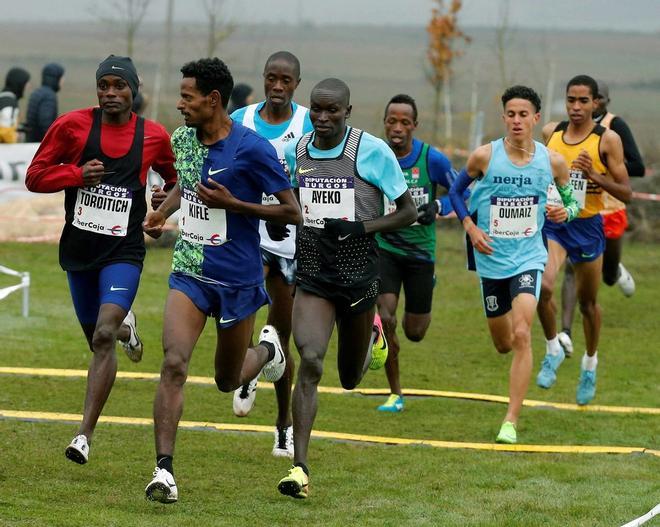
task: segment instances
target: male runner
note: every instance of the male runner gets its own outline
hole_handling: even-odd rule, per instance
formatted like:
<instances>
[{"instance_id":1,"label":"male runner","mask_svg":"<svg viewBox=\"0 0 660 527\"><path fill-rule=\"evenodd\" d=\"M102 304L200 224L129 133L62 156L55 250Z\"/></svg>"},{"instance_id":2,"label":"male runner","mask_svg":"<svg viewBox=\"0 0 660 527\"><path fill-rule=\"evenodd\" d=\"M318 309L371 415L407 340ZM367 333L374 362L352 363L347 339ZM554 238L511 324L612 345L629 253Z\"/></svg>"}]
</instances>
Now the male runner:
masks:
<instances>
[{"instance_id":1,"label":"male runner","mask_svg":"<svg viewBox=\"0 0 660 527\"><path fill-rule=\"evenodd\" d=\"M272 452L274 456L293 457L293 441L292 420L290 412L290 396L294 373L294 363L289 354L289 345L291 330L291 316L295 278L295 265L296 231L270 222L260 221L261 251L267 290L272 300L268 310L268 323L276 328L286 357L287 367L281 379L275 383L278 412L275 431L275 440ZM267 60L263 71L265 101L239 109L231 115L232 119L255 131L267 139L275 147L280 161L286 171L284 147L313 129L307 108L296 104L293 100L294 93L300 82L300 63L294 55L283 50L271 55ZM233 398L233 411L238 416L246 416L252 408L256 396L257 378L237 389ZM262 204L277 203L276 197L264 195Z\"/></svg>"},{"instance_id":2,"label":"male runner","mask_svg":"<svg viewBox=\"0 0 660 527\"><path fill-rule=\"evenodd\" d=\"M396 155L419 214L417 222L410 226L375 235L379 245L381 285L377 303L389 348L385 368L391 392L386 402L378 407L379 412L400 412L405 408L400 382L398 357L400 346L396 330L397 323L396 314L402 283L405 293L405 311L402 324L406 337L415 343L423 339L430 323L433 290L435 283L434 263L435 259L435 220L437 214L446 215L453 211L448 195L436 201L436 185L440 185L448 191L454 179L451 163L441 152L413 137L418 123L418 114L415 100L407 94L393 96L385 108L384 125L387 143ZM385 197L385 212L392 212L397 206Z\"/></svg>"},{"instance_id":3,"label":"male runner","mask_svg":"<svg viewBox=\"0 0 660 527\"><path fill-rule=\"evenodd\" d=\"M293 335L301 360L293 398L294 466L278 485L280 493L298 498L307 498L309 475L307 456L310 436L317 409L317 389L322 375L323 361L336 322L338 332L338 367L340 382L345 389L353 389L358 385L368 367L380 368L386 360L386 345L381 326L373 321L379 284L377 244L372 233L400 228L416 220L416 210L395 156L383 141L345 124L351 113L349 88L342 80L331 78L316 84L311 93L310 116L315 129L285 149L286 159L300 198L303 221L298 237L296 288L293 309ZM383 216L383 193L396 202L397 211Z\"/></svg>"},{"instance_id":4,"label":"male runner","mask_svg":"<svg viewBox=\"0 0 660 527\"><path fill-rule=\"evenodd\" d=\"M565 353L557 337L555 304L553 294L557 273L567 257L574 266L577 296L583 318L586 352L582 360L576 398L578 405L588 404L595 396L596 384L597 350L601 323L600 308L596 301L602 273L603 254L605 242L601 212L603 208L603 190L624 202L628 202L632 194L625 165L621 140L617 134L593 122L592 117L595 106L594 97L598 93L596 81L587 75L578 75L568 82L566 92L566 107L569 120L559 123L550 122L543 127L543 134L548 148L560 153L570 166L571 183L581 210L578 219L567 225L546 224L544 232L548 242L548 261L543 277L538 312L546 339L546 354L536 382L542 388L549 388L556 382L556 371L564 359Z\"/></svg>"},{"instance_id":5,"label":"male runner","mask_svg":"<svg viewBox=\"0 0 660 527\"><path fill-rule=\"evenodd\" d=\"M176 172L168 132L159 124L139 117L130 110L138 87L138 75L130 58L111 55L98 65L96 82L99 107L73 111L62 116L49 128L27 172L26 187L33 192L65 192L65 224L60 241L60 265L66 271L76 314L93 355L89 365L82 423L77 434L65 451L67 458L82 465L87 462L94 429L114 382L117 369L115 343L119 339L131 361L138 362L142 356L142 343L137 334L135 316L130 309L136 294L145 255L144 239L141 225L146 213L145 188L148 169L152 167L164 178L167 190L176 183Z\"/></svg>"},{"instance_id":6,"label":"male runner","mask_svg":"<svg viewBox=\"0 0 660 527\"><path fill-rule=\"evenodd\" d=\"M256 377L261 372L268 381L277 381L283 374L286 364L275 328L267 324L262 330L257 347L250 347L256 311L270 300L263 286L263 272L259 251L259 219L273 220L283 224L300 222L300 211L289 181L278 160L274 149L262 136L230 119L226 110L234 81L226 65L218 58L189 62L181 68L183 75L177 109L183 114L185 123L172 134L172 142L180 184L158 208L147 216L144 226L146 232L159 233L167 217L180 208L179 235L174 249L170 289L165 308L163 335L164 359L154 405L154 417L157 467L145 491L148 499L168 503L177 501L178 493L172 464L177 426L183 410L183 389L192 352L209 316L214 316L216 323L215 383L220 391L228 392ZM261 204L263 193L276 195L279 204L267 206Z\"/></svg>"},{"instance_id":7,"label":"male runner","mask_svg":"<svg viewBox=\"0 0 660 527\"><path fill-rule=\"evenodd\" d=\"M531 89L523 86L514 86L507 89L502 96L505 137L479 147L469 156L466 167L459 175L450 191L453 206L469 237L469 262L475 265L480 278L484 309L493 342L498 353L513 352L509 378L509 405L496 442L517 443L517 423L532 372L531 328L538 299L541 278L548 256L542 238L542 229L546 218L553 222L571 221L579 210L572 196L567 167L562 157L533 139L533 129L540 119L541 98ZM476 178L469 214L461 195ZM550 200L554 182L561 197L561 201Z\"/></svg>"},{"instance_id":8,"label":"male runner","mask_svg":"<svg viewBox=\"0 0 660 527\"><path fill-rule=\"evenodd\" d=\"M603 195L604 207L602 211L605 240L605 250L603 256L603 282L609 286L617 284L625 296L629 297L633 295L635 290L635 280L621 262L623 235L628 225L626 207L624 203L604 191ZM604 127L614 131L621 137L626 167L629 177L644 177L645 167L630 128L622 118L608 111L608 105L610 101L608 85L603 81L597 79L598 93L595 99L594 121ZM571 338L571 330L576 302L575 280L572 265L567 261L562 288L562 330L557 336L568 358L574 349Z\"/></svg>"}]
</instances>

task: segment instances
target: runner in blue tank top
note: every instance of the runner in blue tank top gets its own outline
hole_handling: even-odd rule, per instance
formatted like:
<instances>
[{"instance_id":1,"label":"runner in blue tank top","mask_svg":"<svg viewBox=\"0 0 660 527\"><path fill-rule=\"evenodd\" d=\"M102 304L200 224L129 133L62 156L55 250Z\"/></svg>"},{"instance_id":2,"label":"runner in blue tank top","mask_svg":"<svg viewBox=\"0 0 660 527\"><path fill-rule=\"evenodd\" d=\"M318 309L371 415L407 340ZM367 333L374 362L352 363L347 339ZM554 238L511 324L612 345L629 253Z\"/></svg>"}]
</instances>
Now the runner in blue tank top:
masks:
<instances>
[{"instance_id":1,"label":"runner in blue tank top","mask_svg":"<svg viewBox=\"0 0 660 527\"><path fill-rule=\"evenodd\" d=\"M540 118L540 98L531 88L515 86L506 90L502 97L506 136L476 149L469 157L466 168L461 172L450 190L450 200L469 237L469 263L475 264L480 280L485 313L493 342L499 354L514 350L509 381L509 403L506 415L496 440L503 443L517 443L516 425L532 372L531 327L534 317L540 289L540 280L547 258L541 231L546 218L554 222L570 221L578 214L578 207L572 195L567 166L562 157L533 140L533 131ZM468 211L462 198L464 190L476 179Z\"/></svg>"}]
</instances>

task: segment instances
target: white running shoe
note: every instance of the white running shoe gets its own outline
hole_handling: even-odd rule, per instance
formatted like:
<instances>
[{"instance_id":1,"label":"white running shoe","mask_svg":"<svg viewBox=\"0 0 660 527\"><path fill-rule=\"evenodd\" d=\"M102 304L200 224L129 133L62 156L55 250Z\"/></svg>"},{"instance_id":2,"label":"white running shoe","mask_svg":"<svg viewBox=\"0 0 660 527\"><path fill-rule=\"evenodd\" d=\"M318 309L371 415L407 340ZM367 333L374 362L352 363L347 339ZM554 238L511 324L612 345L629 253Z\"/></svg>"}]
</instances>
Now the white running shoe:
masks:
<instances>
[{"instance_id":1,"label":"white running shoe","mask_svg":"<svg viewBox=\"0 0 660 527\"><path fill-rule=\"evenodd\" d=\"M256 398L257 378L255 378L247 384L243 385L234 391L233 400L233 411L236 416L241 417L247 416L253 407Z\"/></svg>"},{"instance_id":2,"label":"white running shoe","mask_svg":"<svg viewBox=\"0 0 660 527\"><path fill-rule=\"evenodd\" d=\"M272 453L273 456L278 457L283 457L294 458L293 432L293 427L291 426L281 428L276 426L274 433L275 438Z\"/></svg>"},{"instance_id":3,"label":"white running shoe","mask_svg":"<svg viewBox=\"0 0 660 527\"><path fill-rule=\"evenodd\" d=\"M172 474L167 470L156 467L153 473L153 480L145 487L146 499L163 503L175 503L178 499L178 490Z\"/></svg>"},{"instance_id":4,"label":"white running shoe","mask_svg":"<svg viewBox=\"0 0 660 527\"><path fill-rule=\"evenodd\" d=\"M623 265L624 264L619 263L619 277L616 283L617 283L624 296L630 297L634 294L635 290L635 282L632 276L629 272Z\"/></svg>"},{"instance_id":5,"label":"white running shoe","mask_svg":"<svg viewBox=\"0 0 660 527\"><path fill-rule=\"evenodd\" d=\"M128 327L130 332L128 342L120 341L128 358L132 361L137 363L141 361L143 352L143 344L136 330L136 316L130 309L123 322Z\"/></svg>"},{"instance_id":6,"label":"white running shoe","mask_svg":"<svg viewBox=\"0 0 660 527\"><path fill-rule=\"evenodd\" d=\"M89 446L87 438L85 435L80 434L80 435L75 436L65 451L65 456L72 461L82 465L83 464L87 463L89 455Z\"/></svg>"},{"instance_id":7,"label":"white running shoe","mask_svg":"<svg viewBox=\"0 0 660 527\"><path fill-rule=\"evenodd\" d=\"M565 357L568 358L573 354L573 344L570 336L566 332L562 331L557 335L560 345L564 348Z\"/></svg>"},{"instance_id":8,"label":"white running shoe","mask_svg":"<svg viewBox=\"0 0 660 527\"><path fill-rule=\"evenodd\" d=\"M263 342L263 341L271 343L275 348L275 354L272 360L266 362L261 372L265 380L272 382L278 381L282 376L286 367L286 362L277 331L272 325L265 325L261 331L259 337L259 343Z\"/></svg>"}]
</instances>

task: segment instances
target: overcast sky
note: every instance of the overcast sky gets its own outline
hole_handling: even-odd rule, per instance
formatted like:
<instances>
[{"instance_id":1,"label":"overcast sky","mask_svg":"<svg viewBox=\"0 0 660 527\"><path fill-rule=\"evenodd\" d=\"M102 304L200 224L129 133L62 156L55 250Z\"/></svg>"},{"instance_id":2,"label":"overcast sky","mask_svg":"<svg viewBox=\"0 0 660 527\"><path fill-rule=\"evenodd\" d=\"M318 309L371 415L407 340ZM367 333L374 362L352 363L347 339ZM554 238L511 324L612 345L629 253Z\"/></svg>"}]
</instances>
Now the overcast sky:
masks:
<instances>
[{"instance_id":1,"label":"overcast sky","mask_svg":"<svg viewBox=\"0 0 660 527\"><path fill-rule=\"evenodd\" d=\"M424 25L428 20L431 7L436 3L431 0L225 0L227 15L238 23L287 21L294 24L309 20L317 25L352 23L384 25ZM511 25L529 28L550 28L660 32L660 0L509 0ZM2 1L2 21L31 21L36 22L94 20L93 10L95 6L123 5L126 0L20 0L16 1ZM459 19L464 26L493 26L497 22L499 5L508 0L465 0ZM200 20L202 0L175 0L177 21ZM167 0L151 0L148 17L153 21L164 20Z\"/></svg>"}]
</instances>

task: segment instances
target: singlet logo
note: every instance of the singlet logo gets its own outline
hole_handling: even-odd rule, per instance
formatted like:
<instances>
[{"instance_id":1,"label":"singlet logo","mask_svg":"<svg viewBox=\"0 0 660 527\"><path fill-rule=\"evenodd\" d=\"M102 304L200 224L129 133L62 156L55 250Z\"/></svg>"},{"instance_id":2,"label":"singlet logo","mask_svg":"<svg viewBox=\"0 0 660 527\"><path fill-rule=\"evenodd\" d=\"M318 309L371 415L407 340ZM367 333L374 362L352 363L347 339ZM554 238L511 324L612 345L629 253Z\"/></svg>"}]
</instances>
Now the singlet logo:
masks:
<instances>
[{"instance_id":1,"label":"singlet logo","mask_svg":"<svg viewBox=\"0 0 660 527\"><path fill-rule=\"evenodd\" d=\"M288 142L294 139L295 137L295 135L293 131L290 132L282 137L281 136L281 141L284 142Z\"/></svg>"},{"instance_id":2,"label":"singlet logo","mask_svg":"<svg viewBox=\"0 0 660 527\"><path fill-rule=\"evenodd\" d=\"M524 176L521 174L517 176L494 176L493 181L496 184L508 184L515 185L520 187L524 185L532 185L532 180L530 177Z\"/></svg>"}]
</instances>

